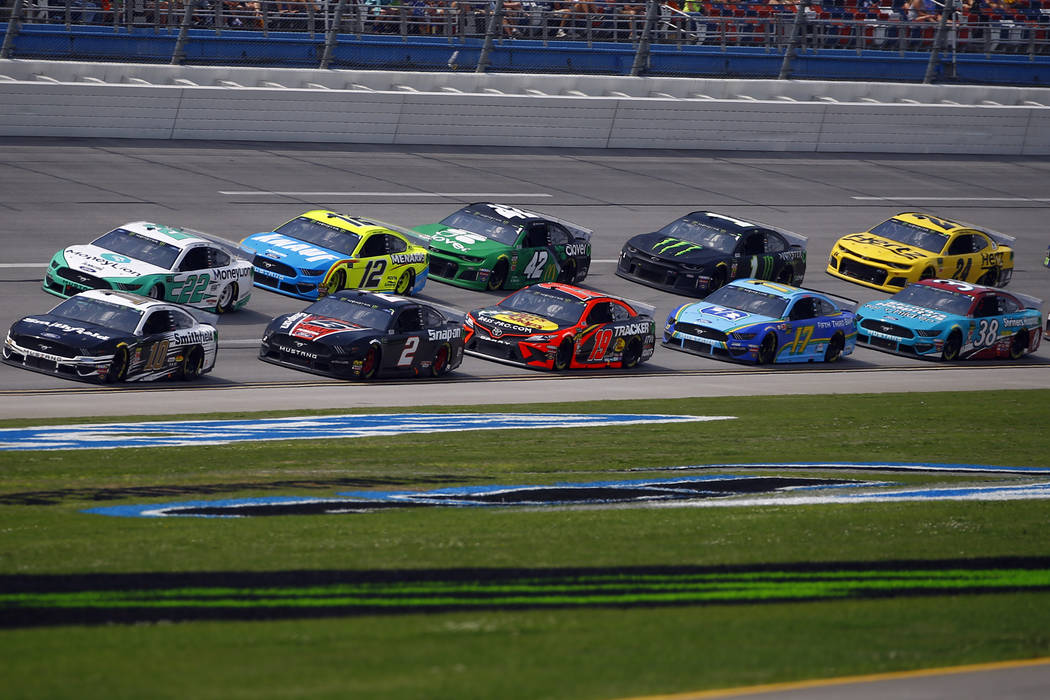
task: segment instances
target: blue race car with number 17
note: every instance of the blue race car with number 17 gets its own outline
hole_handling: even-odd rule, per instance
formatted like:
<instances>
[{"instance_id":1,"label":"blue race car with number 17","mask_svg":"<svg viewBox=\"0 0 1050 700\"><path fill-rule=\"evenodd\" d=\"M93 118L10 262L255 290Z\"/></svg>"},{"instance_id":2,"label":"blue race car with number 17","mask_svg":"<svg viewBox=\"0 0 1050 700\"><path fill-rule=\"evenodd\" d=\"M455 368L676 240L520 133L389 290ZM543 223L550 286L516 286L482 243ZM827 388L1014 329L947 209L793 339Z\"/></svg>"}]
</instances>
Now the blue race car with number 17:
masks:
<instances>
[{"instance_id":1,"label":"blue race car with number 17","mask_svg":"<svg viewBox=\"0 0 1050 700\"><path fill-rule=\"evenodd\" d=\"M700 355L758 364L774 363L833 362L854 351L857 335L854 309L857 302L825 293L757 279L735 280L712 293L704 300L683 305L672 311L665 325L662 344L669 349Z\"/></svg>"}]
</instances>

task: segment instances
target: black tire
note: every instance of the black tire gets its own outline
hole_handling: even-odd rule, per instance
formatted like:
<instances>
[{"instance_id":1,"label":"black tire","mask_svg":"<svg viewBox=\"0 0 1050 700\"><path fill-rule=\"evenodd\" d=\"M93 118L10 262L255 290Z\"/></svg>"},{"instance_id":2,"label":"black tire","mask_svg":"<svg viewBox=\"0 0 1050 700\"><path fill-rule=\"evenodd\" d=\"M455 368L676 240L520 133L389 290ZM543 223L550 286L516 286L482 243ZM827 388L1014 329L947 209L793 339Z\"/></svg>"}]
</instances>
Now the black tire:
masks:
<instances>
[{"instance_id":1,"label":"black tire","mask_svg":"<svg viewBox=\"0 0 1050 700\"><path fill-rule=\"evenodd\" d=\"M570 284L574 283L577 273L577 265L574 258L568 258L561 270L557 281L563 283Z\"/></svg>"},{"instance_id":2,"label":"black tire","mask_svg":"<svg viewBox=\"0 0 1050 700\"><path fill-rule=\"evenodd\" d=\"M222 289L219 294L215 311L219 314L224 314L232 312L235 308L235 304L238 297L239 288L237 282L231 282Z\"/></svg>"},{"instance_id":3,"label":"black tire","mask_svg":"<svg viewBox=\"0 0 1050 700\"><path fill-rule=\"evenodd\" d=\"M756 364L765 364L775 362L777 346L777 340L775 334L769 332L763 339L759 347L758 353L756 357Z\"/></svg>"},{"instance_id":4,"label":"black tire","mask_svg":"<svg viewBox=\"0 0 1050 700\"><path fill-rule=\"evenodd\" d=\"M410 270L404 272L398 280L394 290L396 294L403 296L409 294L413 288L414 278L414 272Z\"/></svg>"},{"instance_id":5,"label":"black tire","mask_svg":"<svg viewBox=\"0 0 1050 700\"><path fill-rule=\"evenodd\" d=\"M1012 337L1009 352L1009 358L1016 360L1021 358L1027 350L1030 340L1029 335L1027 330L1021 330Z\"/></svg>"},{"instance_id":6,"label":"black tire","mask_svg":"<svg viewBox=\"0 0 1050 700\"><path fill-rule=\"evenodd\" d=\"M934 279L936 276L936 271L932 268L927 268L920 274L919 278L920 282L921 280Z\"/></svg>"},{"instance_id":7,"label":"black tire","mask_svg":"<svg viewBox=\"0 0 1050 700\"><path fill-rule=\"evenodd\" d=\"M946 361L953 361L958 359L962 343L962 338L961 334L958 330L954 330L950 334L945 343L942 349L942 359Z\"/></svg>"},{"instance_id":8,"label":"black tire","mask_svg":"<svg viewBox=\"0 0 1050 700\"><path fill-rule=\"evenodd\" d=\"M725 285L727 282L727 276L726 269L722 266L720 266L715 269L708 287L708 293L713 292Z\"/></svg>"},{"instance_id":9,"label":"black tire","mask_svg":"<svg viewBox=\"0 0 1050 700\"><path fill-rule=\"evenodd\" d=\"M784 266L776 276L774 281L781 284L792 284L793 278L793 268L790 264Z\"/></svg>"},{"instance_id":10,"label":"black tire","mask_svg":"<svg viewBox=\"0 0 1050 700\"><path fill-rule=\"evenodd\" d=\"M622 356L622 366L625 368L633 368L637 366L639 362L642 350L642 342L640 336L634 336L628 340Z\"/></svg>"},{"instance_id":11,"label":"black tire","mask_svg":"<svg viewBox=\"0 0 1050 700\"><path fill-rule=\"evenodd\" d=\"M441 344L436 351L431 363L431 375L434 377L439 377L449 372L449 363L451 356L451 348L450 344L446 342Z\"/></svg>"},{"instance_id":12,"label":"black tire","mask_svg":"<svg viewBox=\"0 0 1050 700\"><path fill-rule=\"evenodd\" d=\"M571 338L567 338L562 342L557 351L553 365L554 370L559 371L567 369L570 366L574 352L574 342Z\"/></svg>"},{"instance_id":13,"label":"black tire","mask_svg":"<svg viewBox=\"0 0 1050 700\"><path fill-rule=\"evenodd\" d=\"M163 286L161 284L157 284L150 288L147 293L147 296L153 299L163 300L165 295Z\"/></svg>"},{"instance_id":14,"label":"black tire","mask_svg":"<svg viewBox=\"0 0 1050 700\"><path fill-rule=\"evenodd\" d=\"M339 269L333 275L330 282L327 286L328 294L333 294L344 289L346 286L346 282L347 278L345 269Z\"/></svg>"},{"instance_id":15,"label":"black tire","mask_svg":"<svg viewBox=\"0 0 1050 700\"><path fill-rule=\"evenodd\" d=\"M491 272L486 284L486 289L490 291L495 291L501 289L506 284L509 268L507 261L500 259Z\"/></svg>"},{"instance_id":16,"label":"black tire","mask_svg":"<svg viewBox=\"0 0 1050 700\"><path fill-rule=\"evenodd\" d=\"M836 333L829 342L824 355L824 362L829 363L835 362L841 359L844 346L844 338L841 333Z\"/></svg>"},{"instance_id":17,"label":"black tire","mask_svg":"<svg viewBox=\"0 0 1050 700\"><path fill-rule=\"evenodd\" d=\"M998 282L1000 274L998 268L990 268L977 280L977 284L987 286L996 286Z\"/></svg>"},{"instance_id":18,"label":"black tire","mask_svg":"<svg viewBox=\"0 0 1050 700\"><path fill-rule=\"evenodd\" d=\"M181 379L188 381L199 378L203 371L204 357L203 349L199 346L193 346L184 356L179 375Z\"/></svg>"},{"instance_id":19,"label":"black tire","mask_svg":"<svg viewBox=\"0 0 1050 700\"><path fill-rule=\"evenodd\" d=\"M381 363L381 349L376 345L370 345L364 358L359 378L369 380L374 378L378 375Z\"/></svg>"},{"instance_id":20,"label":"black tire","mask_svg":"<svg viewBox=\"0 0 1050 700\"><path fill-rule=\"evenodd\" d=\"M126 380L130 358L127 345L122 343L116 348L113 358L110 363L105 379L105 383L119 383Z\"/></svg>"}]
</instances>

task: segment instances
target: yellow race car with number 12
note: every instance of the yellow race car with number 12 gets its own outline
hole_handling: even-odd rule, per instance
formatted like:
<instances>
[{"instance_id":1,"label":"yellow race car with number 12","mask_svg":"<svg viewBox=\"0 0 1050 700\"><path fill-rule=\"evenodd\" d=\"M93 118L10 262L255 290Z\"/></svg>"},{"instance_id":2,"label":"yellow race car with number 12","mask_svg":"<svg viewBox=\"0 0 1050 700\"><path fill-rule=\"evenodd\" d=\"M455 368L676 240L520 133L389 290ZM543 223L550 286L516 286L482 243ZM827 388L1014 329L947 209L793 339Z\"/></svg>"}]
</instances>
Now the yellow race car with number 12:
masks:
<instances>
[{"instance_id":1,"label":"yellow race car with number 12","mask_svg":"<svg viewBox=\"0 0 1050 700\"><path fill-rule=\"evenodd\" d=\"M894 293L914 282L925 279L948 278L990 286L1004 287L1012 276L1014 264L1013 237L986 229L927 214L908 212L898 214L863 233L855 233L840 238L833 247L826 270L830 275L866 286Z\"/></svg>"}]
</instances>

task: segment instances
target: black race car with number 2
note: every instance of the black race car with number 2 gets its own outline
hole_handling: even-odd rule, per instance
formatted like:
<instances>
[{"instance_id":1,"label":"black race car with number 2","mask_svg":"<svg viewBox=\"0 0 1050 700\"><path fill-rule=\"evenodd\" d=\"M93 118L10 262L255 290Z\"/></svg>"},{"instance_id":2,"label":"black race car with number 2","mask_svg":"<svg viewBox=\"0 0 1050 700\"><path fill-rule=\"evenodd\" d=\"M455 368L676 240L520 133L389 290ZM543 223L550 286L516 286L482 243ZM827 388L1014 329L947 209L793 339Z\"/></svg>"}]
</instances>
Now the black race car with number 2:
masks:
<instances>
[{"instance_id":1,"label":"black race car with number 2","mask_svg":"<svg viewBox=\"0 0 1050 700\"><path fill-rule=\"evenodd\" d=\"M471 311L464 321L466 353L491 360L540 369L597 368L631 368L652 357L655 344L655 326L652 306L561 283L540 283L515 292L494 306Z\"/></svg>"},{"instance_id":2,"label":"black race car with number 2","mask_svg":"<svg viewBox=\"0 0 1050 700\"><path fill-rule=\"evenodd\" d=\"M378 294L356 290L345 290L318 300L300 312L280 316L272 320L264 332L259 353L260 360L300 370L345 379L370 379L381 377L441 376L460 366L463 355L463 335L460 317L413 299L387 294Z\"/></svg>"}]
</instances>

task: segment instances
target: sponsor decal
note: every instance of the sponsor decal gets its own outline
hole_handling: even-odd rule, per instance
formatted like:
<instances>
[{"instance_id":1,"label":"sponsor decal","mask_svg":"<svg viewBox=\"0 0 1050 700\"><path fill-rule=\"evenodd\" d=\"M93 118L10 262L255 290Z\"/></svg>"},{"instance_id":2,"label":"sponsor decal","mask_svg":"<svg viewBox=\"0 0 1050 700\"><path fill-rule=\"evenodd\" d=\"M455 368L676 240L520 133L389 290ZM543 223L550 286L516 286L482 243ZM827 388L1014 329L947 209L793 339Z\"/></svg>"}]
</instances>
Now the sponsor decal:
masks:
<instances>
[{"instance_id":1,"label":"sponsor decal","mask_svg":"<svg viewBox=\"0 0 1050 700\"><path fill-rule=\"evenodd\" d=\"M253 237L248 240L256 242L267 243L276 248L297 253L307 262L314 262L326 260L336 261L340 257L309 244L275 233L271 233ZM277 256L270 256L270 250L265 253L272 258Z\"/></svg>"},{"instance_id":2,"label":"sponsor decal","mask_svg":"<svg viewBox=\"0 0 1050 700\"><path fill-rule=\"evenodd\" d=\"M917 306L893 300L886 300L875 305L875 308L884 313L888 313L903 318L918 319L932 323L942 322L948 319L947 315L943 313Z\"/></svg>"},{"instance_id":3,"label":"sponsor decal","mask_svg":"<svg viewBox=\"0 0 1050 700\"><path fill-rule=\"evenodd\" d=\"M926 254L910 247L891 240L885 239L867 234L858 234L845 235L844 240L859 244L882 248L903 258L909 260L918 260L926 257Z\"/></svg>"},{"instance_id":4,"label":"sponsor decal","mask_svg":"<svg viewBox=\"0 0 1050 700\"><path fill-rule=\"evenodd\" d=\"M245 278L250 276L252 271L252 267L246 267L242 268L217 268L211 273L216 281L222 281Z\"/></svg>"},{"instance_id":5,"label":"sponsor decal","mask_svg":"<svg viewBox=\"0 0 1050 700\"><path fill-rule=\"evenodd\" d=\"M648 322L637 322L628 324L614 329L614 336L619 337L631 335L642 335L647 334L653 331L654 323Z\"/></svg>"},{"instance_id":6,"label":"sponsor decal","mask_svg":"<svg viewBox=\"0 0 1050 700\"><path fill-rule=\"evenodd\" d=\"M315 339L341 332L363 330L361 326L337 319L311 315L297 323L288 334L294 337L309 339Z\"/></svg>"},{"instance_id":7,"label":"sponsor decal","mask_svg":"<svg viewBox=\"0 0 1050 700\"><path fill-rule=\"evenodd\" d=\"M114 253L105 253L101 255L102 259L115 263L126 264L132 262L131 258L121 255Z\"/></svg>"},{"instance_id":8,"label":"sponsor decal","mask_svg":"<svg viewBox=\"0 0 1050 700\"><path fill-rule=\"evenodd\" d=\"M653 245L652 250L657 253L664 255L672 254L676 257L695 250L702 250L704 246L674 238L665 238Z\"/></svg>"},{"instance_id":9,"label":"sponsor decal","mask_svg":"<svg viewBox=\"0 0 1050 700\"><path fill-rule=\"evenodd\" d=\"M388 435L449 432L474 430L539 429L603 427L625 425L732 420L735 416L702 416L659 414L572 414L405 413L401 414L365 414L241 420L181 421L63 425L0 429L0 450L110 449L115 448L223 444L251 441L292 440L321 440Z\"/></svg>"},{"instance_id":10,"label":"sponsor decal","mask_svg":"<svg viewBox=\"0 0 1050 700\"><path fill-rule=\"evenodd\" d=\"M462 330L461 326L456 328L446 329L435 330L437 329L427 329L428 337L429 341L442 340L450 340L460 338L462 334Z\"/></svg>"},{"instance_id":11,"label":"sponsor decal","mask_svg":"<svg viewBox=\"0 0 1050 700\"><path fill-rule=\"evenodd\" d=\"M103 341L111 339L111 336L98 333L87 329L83 327L72 326L63 322L47 321L32 317L28 317L22 320L32 324L41 325L67 333L71 333Z\"/></svg>"},{"instance_id":12,"label":"sponsor decal","mask_svg":"<svg viewBox=\"0 0 1050 700\"><path fill-rule=\"evenodd\" d=\"M554 331L559 328L558 324L540 316L524 312L512 311L501 311L490 316L486 315L485 320L501 325L507 330L522 332L537 331Z\"/></svg>"},{"instance_id":13,"label":"sponsor decal","mask_svg":"<svg viewBox=\"0 0 1050 700\"><path fill-rule=\"evenodd\" d=\"M508 220L518 218L524 219L533 218L541 218L536 214L517 208L505 205L497 204L493 204L489 208L500 216Z\"/></svg>"},{"instance_id":14,"label":"sponsor decal","mask_svg":"<svg viewBox=\"0 0 1050 700\"><path fill-rule=\"evenodd\" d=\"M64 255L71 265L84 266L98 266L90 269L84 268L89 272L97 272L99 268L106 271L118 273L122 276L139 276L142 272L127 264L133 262L131 258L111 253L96 255L78 248L69 248L64 251Z\"/></svg>"},{"instance_id":15,"label":"sponsor decal","mask_svg":"<svg viewBox=\"0 0 1050 700\"><path fill-rule=\"evenodd\" d=\"M701 308L699 313L707 314L733 321L739 320L747 317L751 314L740 310L713 305Z\"/></svg>"},{"instance_id":16,"label":"sponsor decal","mask_svg":"<svg viewBox=\"0 0 1050 700\"><path fill-rule=\"evenodd\" d=\"M426 253L419 252L417 253L396 253L390 255L391 261L396 264L405 264L426 263Z\"/></svg>"},{"instance_id":17,"label":"sponsor decal","mask_svg":"<svg viewBox=\"0 0 1050 700\"><path fill-rule=\"evenodd\" d=\"M579 244L569 244L565 246L565 255L572 257L581 257L587 254L588 245L584 243Z\"/></svg>"}]
</instances>

